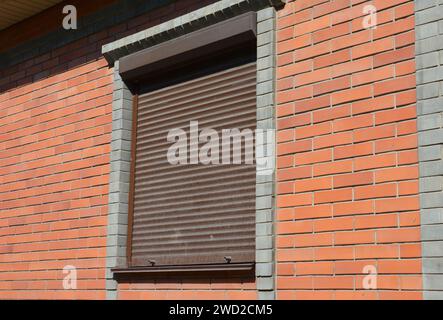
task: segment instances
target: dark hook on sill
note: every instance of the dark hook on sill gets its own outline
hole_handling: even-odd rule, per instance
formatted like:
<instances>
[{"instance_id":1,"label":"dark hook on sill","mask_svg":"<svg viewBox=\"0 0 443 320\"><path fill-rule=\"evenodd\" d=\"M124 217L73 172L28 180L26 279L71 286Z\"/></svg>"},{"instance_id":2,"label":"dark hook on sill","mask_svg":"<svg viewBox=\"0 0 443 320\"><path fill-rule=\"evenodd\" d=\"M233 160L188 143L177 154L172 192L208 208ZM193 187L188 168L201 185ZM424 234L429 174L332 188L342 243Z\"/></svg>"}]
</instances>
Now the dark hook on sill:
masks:
<instances>
[{"instance_id":1,"label":"dark hook on sill","mask_svg":"<svg viewBox=\"0 0 443 320\"><path fill-rule=\"evenodd\" d=\"M154 266L156 262L155 260L148 260L148 261L151 266Z\"/></svg>"}]
</instances>

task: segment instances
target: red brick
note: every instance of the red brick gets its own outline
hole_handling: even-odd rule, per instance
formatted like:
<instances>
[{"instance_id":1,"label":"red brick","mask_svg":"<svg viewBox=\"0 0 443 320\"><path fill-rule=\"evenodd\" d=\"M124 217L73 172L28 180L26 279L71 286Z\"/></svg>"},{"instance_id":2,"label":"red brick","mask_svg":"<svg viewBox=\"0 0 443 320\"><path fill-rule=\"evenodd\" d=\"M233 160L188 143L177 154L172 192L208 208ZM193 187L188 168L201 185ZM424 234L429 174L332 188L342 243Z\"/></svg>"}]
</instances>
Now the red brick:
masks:
<instances>
[{"instance_id":1,"label":"red brick","mask_svg":"<svg viewBox=\"0 0 443 320\"><path fill-rule=\"evenodd\" d=\"M407 47L396 50L383 53L374 56L374 67L378 67L410 59L413 59L415 55L414 47L412 46L408 46L410 47Z\"/></svg>"},{"instance_id":2,"label":"red brick","mask_svg":"<svg viewBox=\"0 0 443 320\"><path fill-rule=\"evenodd\" d=\"M326 96L317 97L304 100L296 101L294 104L294 112L297 113L309 111L319 109L330 106L330 97L326 95Z\"/></svg>"},{"instance_id":3,"label":"red brick","mask_svg":"<svg viewBox=\"0 0 443 320\"><path fill-rule=\"evenodd\" d=\"M313 33L313 43L316 43L324 41L340 36L350 33L350 29L349 24L345 23L344 23L332 27L330 28L320 30Z\"/></svg>"},{"instance_id":4,"label":"red brick","mask_svg":"<svg viewBox=\"0 0 443 320\"><path fill-rule=\"evenodd\" d=\"M417 181L413 180L415 181L410 181L402 182L398 183L398 194L399 196L404 195L411 195L418 194L419 190L419 186Z\"/></svg>"},{"instance_id":5,"label":"red brick","mask_svg":"<svg viewBox=\"0 0 443 320\"><path fill-rule=\"evenodd\" d=\"M313 92L314 96L321 95L327 93L334 92L334 91L346 89L351 87L351 78L349 77L343 77L336 79L322 82L314 85Z\"/></svg>"},{"instance_id":6,"label":"red brick","mask_svg":"<svg viewBox=\"0 0 443 320\"><path fill-rule=\"evenodd\" d=\"M393 137L395 134L395 126L393 125L387 125L383 126L378 126L369 128L359 129L355 131L354 132L354 142L360 142L379 139L382 138Z\"/></svg>"},{"instance_id":7,"label":"red brick","mask_svg":"<svg viewBox=\"0 0 443 320\"><path fill-rule=\"evenodd\" d=\"M293 249L279 250L277 253L277 261L309 261L313 260L313 256L314 254L313 249L308 249L302 248L304 249Z\"/></svg>"},{"instance_id":8,"label":"red brick","mask_svg":"<svg viewBox=\"0 0 443 320\"><path fill-rule=\"evenodd\" d=\"M382 185L365 186L359 187L354 190L354 198L357 199L371 199L389 197L393 197L397 195L397 188L396 184L380 184Z\"/></svg>"},{"instance_id":9,"label":"red brick","mask_svg":"<svg viewBox=\"0 0 443 320\"><path fill-rule=\"evenodd\" d=\"M420 241L420 228L403 228L401 229L386 229L377 231L377 243L390 243L411 242L416 242Z\"/></svg>"},{"instance_id":10,"label":"red brick","mask_svg":"<svg viewBox=\"0 0 443 320\"><path fill-rule=\"evenodd\" d=\"M296 76L294 85L297 87L322 81L323 80L329 79L331 76L331 70L328 68L325 68L321 69L299 75Z\"/></svg>"},{"instance_id":11,"label":"red brick","mask_svg":"<svg viewBox=\"0 0 443 320\"><path fill-rule=\"evenodd\" d=\"M351 172L353 167L352 160L346 160L342 161L336 161L331 163L327 163L314 165L313 171L313 175L316 176L329 175L338 173L342 173Z\"/></svg>"},{"instance_id":12,"label":"red brick","mask_svg":"<svg viewBox=\"0 0 443 320\"><path fill-rule=\"evenodd\" d=\"M301 141L290 142L281 144L280 143L277 147L277 151L278 155L282 155L291 153L307 151L312 149L312 141L310 140L303 140Z\"/></svg>"},{"instance_id":13,"label":"red brick","mask_svg":"<svg viewBox=\"0 0 443 320\"><path fill-rule=\"evenodd\" d=\"M395 138L380 140L381 141L376 141L375 146L375 152L378 153L392 151L396 151L410 149L416 149L418 144L417 137L416 135L411 135L407 136L403 136Z\"/></svg>"},{"instance_id":14,"label":"red brick","mask_svg":"<svg viewBox=\"0 0 443 320\"><path fill-rule=\"evenodd\" d=\"M326 204L322 205L319 205L302 207L298 207L294 209L294 218L299 219L305 219L309 218L310 219L314 218L327 217L331 217L332 215L332 205Z\"/></svg>"},{"instance_id":15,"label":"red brick","mask_svg":"<svg viewBox=\"0 0 443 320\"><path fill-rule=\"evenodd\" d=\"M368 114L366 115L356 116L348 118L333 121L333 126L334 132L347 131L360 128L373 126L373 116L372 114Z\"/></svg>"},{"instance_id":16,"label":"red brick","mask_svg":"<svg viewBox=\"0 0 443 320\"><path fill-rule=\"evenodd\" d=\"M414 19L413 17L409 17L407 18L398 20L394 22L382 25L377 27L374 31L373 35L374 39L384 38L385 37L404 32L411 30L415 28Z\"/></svg>"},{"instance_id":17,"label":"red brick","mask_svg":"<svg viewBox=\"0 0 443 320\"><path fill-rule=\"evenodd\" d=\"M341 106L334 106L334 107L321 110L313 112L313 123L321 122L330 120L342 118L350 115L351 113L351 109L350 105L343 105Z\"/></svg>"},{"instance_id":18,"label":"red brick","mask_svg":"<svg viewBox=\"0 0 443 320\"><path fill-rule=\"evenodd\" d=\"M294 163L296 166L310 164L324 162L332 160L332 149L322 149L324 150L320 150L311 152L301 153L297 153L294 157Z\"/></svg>"},{"instance_id":19,"label":"red brick","mask_svg":"<svg viewBox=\"0 0 443 320\"><path fill-rule=\"evenodd\" d=\"M345 230L352 230L354 226L354 219L351 217L338 217L340 218L324 219L318 219L314 220L314 232L336 231Z\"/></svg>"},{"instance_id":20,"label":"red brick","mask_svg":"<svg viewBox=\"0 0 443 320\"><path fill-rule=\"evenodd\" d=\"M309 126L300 127L296 128L295 133L296 140L297 139L302 139L317 136L324 135L332 132L332 124L329 122L324 122L322 123Z\"/></svg>"},{"instance_id":21,"label":"red brick","mask_svg":"<svg viewBox=\"0 0 443 320\"><path fill-rule=\"evenodd\" d=\"M366 157L360 158L356 158L354 161L354 170L358 171L363 170L378 168L389 167L396 165L396 155L392 153L389 154L385 154ZM375 179L376 182L380 182L389 181L384 179L387 175L384 174L385 171L382 170L376 172ZM390 169L384 169L389 175Z\"/></svg>"},{"instance_id":22,"label":"red brick","mask_svg":"<svg viewBox=\"0 0 443 320\"><path fill-rule=\"evenodd\" d=\"M277 121L278 127L278 129L284 129L296 127L302 125L310 124L311 122L311 118L309 114L303 114L299 115L295 115L287 118L280 119Z\"/></svg>"},{"instance_id":23,"label":"red brick","mask_svg":"<svg viewBox=\"0 0 443 320\"><path fill-rule=\"evenodd\" d=\"M393 108L395 104L395 98L394 94L389 96L384 96L378 97L368 100L359 101L352 104L352 114L358 114L375 111L380 110Z\"/></svg>"},{"instance_id":24,"label":"red brick","mask_svg":"<svg viewBox=\"0 0 443 320\"><path fill-rule=\"evenodd\" d=\"M324 260L346 260L353 259L354 257L354 248L350 247L326 247L324 248L316 248L314 253L315 259L319 261Z\"/></svg>"},{"instance_id":25,"label":"red brick","mask_svg":"<svg viewBox=\"0 0 443 320\"><path fill-rule=\"evenodd\" d=\"M396 102L397 106L401 106L411 104L416 102L416 90L414 89L415 90L404 91L406 92L401 92L396 94Z\"/></svg>"},{"instance_id":26,"label":"red brick","mask_svg":"<svg viewBox=\"0 0 443 320\"><path fill-rule=\"evenodd\" d=\"M333 270L334 264L331 262L301 262L296 264L296 274L299 275L331 275L333 274Z\"/></svg>"},{"instance_id":27,"label":"red brick","mask_svg":"<svg viewBox=\"0 0 443 320\"><path fill-rule=\"evenodd\" d=\"M328 16L324 16L319 18L318 18L298 24L296 29L295 30L294 34L295 36L308 33L311 33L317 30L319 30L327 27L330 26L330 17Z\"/></svg>"},{"instance_id":28,"label":"red brick","mask_svg":"<svg viewBox=\"0 0 443 320\"><path fill-rule=\"evenodd\" d=\"M421 244L419 243L415 243L413 244L401 244L400 247L400 257L403 258L416 258L421 257Z\"/></svg>"},{"instance_id":29,"label":"red brick","mask_svg":"<svg viewBox=\"0 0 443 320\"><path fill-rule=\"evenodd\" d=\"M312 175L312 167L308 166L303 166L305 167L298 167L279 170L277 172L277 180L280 181L289 180L294 179L311 177Z\"/></svg>"},{"instance_id":30,"label":"red brick","mask_svg":"<svg viewBox=\"0 0 443 320\"><path fill-rule=\"evenodd\" d=\"M398 218L396 214L384 214L382 215L378 214L376 215L364 216L360 216L355 218L355 229L369 229L387 227L396 227L398 224Z\"/></svg>"},{"instance_id":31,"label":"red brick","mask_svg":"<svg viewBox=\"0 0 443 320\"><path fill-rule=\"evenodd\" d=\"M417 273L415 274L421 273L421 261L418 259L410 259L406 260L382 260L378 261L378 266L377 270L379 274L412 274Z\"/></svg>"},{"instance_id":32,"label":"red brick","mask_svg":"<svg viewBox=\"0 0 443 320\"><path fill-rule=\"evenodd\" d=\"M416 118L416 109L415 105L410 107L406 107L390 110L378 112L375 115L375 123L376 125L388 123L393 122L398 122L403 120L414 119Z\"/></svg>"},{"instance_id":33,"label":"red brick","mask_svg":"<svg viewBox=\"0 0 443 320\"><path fill-rule=\"evenodd\" d=\"M353 74L352 78L352 82L353 86L356 86L365 84L372 83L382 80L393 78L395 73L395 69L393 65L390 65L379 68L368 71L364 71L359 73Z\"/></svg>"},{"instance_id":34,"label":"red brick","mask_svg":"<svg viewBox=\"0 0 443 320\"><path fill-rule=\"evenodd\" d=\"M373 203L370 199L369 201L357 201L342 203L335 203L333 208L334 216L355 215L357 215L370 213L374 212Z\"/></svg>"},{"instance_id":35,"label":"red brick","mask_svg":"<svg viewBox=\"0 0 443 320\"><path fill-rule=\"evenodd\" d=\"M330 189L332 186L332 179L328 177L327 178L323 178L309 179L298 180L294 182L294 192L296 193L310 191L326 189Z\"/></svg>"},{"instance_id":36,"label":"red brick","mask_svg":"<svg viewBox=\"0 0 443 320\"><path fill-rule=\"evenodd\" d=\"M375 243L375 232L373 231L354 231L350 232L346 231L347 232L336 232L334 236L334 245L347 245L364 244L368 244Z\"/></svg>"},{"instance_id":37,"label":"red brick","mask_svg":"<svg viewBox=\"0 0 443 320\"><path fill-rule=\"evenodd\" d=\"M342 103L354 101L372 97L372 86L362 86L364 87L360 87L346 90L332 94L331 97L332 105L342 104Z\"/></svg>"},{"instance_id":38,"label":"red brick","mask_svg":"<svg viewBox=\"0 0 443 320\"><path fill-rule=\"evenodd\" d=\"M415 117L411 120L407 121L403 121L396 124L397 128L397 134L398 136L411 134L415 134L417 131L417 122L415 118Z\"/></svg>"},{"instance_id":39,"label":"red brick","mask_svg":"<svg viewBox=\"0 0 443 320\"><path fill-rule=\"evenodd\" d=\"M280 289L312 289L313 287L312 282L312 278L310 277L295 277L291 278L279 278L277 281L277 288Z\"/></svg>"},{"instance_id":40,"label":"red brick","mask_svg":"<svg viewBox=\"0 0 443 320\"><path fill-rule=\"evenodd\" d=\"M335 276L331 277L314 277L314 287L320 289L318 290L327 289L353 289L354 287L354 278L351 276Z\"/></svg>"},{"instance_id":41,"label":"red brick","mask_svg":"<svg viewBox=\"0 0 443 320\"><path fill-rule=\"evenodd\" d=\"M357 246L355 249L355 258L360 259L364 259L385 258L395 258L399 257L399 247L396 245L372 245L370 246Z\"/></svg>"},{"instance_id":42,"label":"red brick","mask_svg":"<svg viewBox=\"0 0 443 320\"><path fill-rule=\"evenodd\" d=\"M360 45L353 48L352 55L352 59L357 59L362 57L371 56L377 53L378 53L394 49L394 40L391 36L391 38L386 38L374 41L367 44Z\"/></svg>"},{"instance_id":43,"label":"red brick","mask_svg":"<svg viewBox=\"0 0 443 320\"><path fill-rule=\"evenodd\" d=\"M283 222L278 224L277 233L280 234L290 234L305 233L312 232L313 228L312 222L310 221L289 221L287 222Z\"/></svg>"},{"instance_id":44,"label":"red brick","mask_svg":"<svg viewBox=\"0 0 443 320\"><path fill-rule=\"evenodd\" d=\"M394 212L407 211L411 211L419 209L419 202L418 197L414 196L415 197L403 197L394 199L390 199L376 200L375 203L375 212Z\"/></svg>"},{"instance_id":45,"label":"red brick","mask_svg":"<svg viewBox=\"0 0 443 320\"><path fill-rule=\"evenodd\" d=\"M314 17L318 17L324 15L329 14L333 12L339 11L350 6L351 3L350 0L336 0L338 1L324 3L314 7L313 11L313 15Z\"/></svg>"},{"instance_id":46,"label":"red brick","mask_svg":"<svg viewBox=\"0 0 443 320\"><path fill-rule=\"evenodd\" d=\"M401 77L401 76L414 73L416 70L416 66L415 61L411 60L409 61L407 61L401 62L395 65L395 71L396 77Z\"/></svg>"},{"instance_id":47,"label":"red brick","mask_svg":"<svg viewBox=\"0 0 443 320\"><path fill-rule=\"evenodd\" d=\"M405 33L400 34L395 36L396 48L397 49L401 49L401 48L415 44L415 32L413 29L412 31Z\"/></svg>"},{"instance_id":48,"label":"red brick","mask_svg":"<svg viewBox=\"0 0 443 320\"><path fill-rule=\"evenodd\" d=\"M338 72L334 66L341 63L345 62L350 61L351 57L351 53L350 49L347 49L339 51L333 53L317 57L313 59L313 63L314 69L318 69L323 68L329 66L333 66L333 77L337 76L337 72ZM328 34L330 34L328 29Z\"/></svg>"},{"instance_id":49,"label":"red brick","mask_svg":"<svg viewBox=\"0 0 443 320\"><path fill-rule=\"evenodd\" d=\"M337 133L329 135L322 137L322 136L314 138L313 145L314 149L318 149L335 146L348 144L352 143L353 137L352 133L350 132L343 132L341 133Z\"/></svg>"},{"instance_id":50,"label":"red brick","mask_svg":"<svg viewBox=\"0 0 443 320\"><path fill-rule=\"evenodd\" d=\"M305 60L311 58L317 57L321 55L326 54L331 52L331 46L329 42L321 42L323 43L316 44L310 47L305 48L301 49L295 51L294 54L295 61L300 61Z\"/></svg>"},{"instance_id":51,"label":"red brick","mask_svg":"<svg viewBox=\"0 0 443 320\"><path fill-rule=\"evenodd\" d=\"M294 246L297 247L310 247L331 246L333 243L333 234L329 233L322 233L320 234L305 234L295 235L294 238Z\"/></svg>"},{"instance_id":52,"label":"red brick","mask_svg":"<svg viewBox=\"0 0 443 320\"><path fill-rule=\"evenodd\" d=\"M367 260L363 261L337 261L333 264L335 264L335 273L340 275L341 274L363 274L363 272L364 268L368 265L375 265L378 263L374 260Z\"/></svg>"},{"instance_id":53,"label":"red brick","mask_svg":"<svg viewBox=\"0 0 443 320\"><path fill-rule=\"evenodd\" d=\"M308 205L312 204L312 195L309 193L303 193L305 194L284 195L279 196L277 200L277 205L279 208L286 207L299 206L304 205Z\"/></svg>"},{"instance_id":54,"label":"red brick","mask_svg":"<svg viewBox=\"0 0 443 320\"><path fill-rule=\"evenodd\" d=\"M348 62L334 65L332 69L332 77L337 77L341 76L355 73L360 71L367 70L372 68L372 58L364 58L362 59L355 60Z\"/></svg>"},{"instance_id":55,"label":"red brick","mask_svg":"<svg viewBox=\"0 0 443 320\"><path fill-rule=\"evenodd\" d=\"M415 75L410 75L408 76L402 77L397 79L380 82L374 84L374 96L405 90L416 87L416 80Z\"/></svg>"},{"instance_id":56,"label":"red brick","mask_svg":"<svg viewBox=\"0 0 443 320\"><path fill-rule=\"evenodd\" d=\"M372 184L373 182L373 173L371 172L364 172L360 173L357 173L338 175L333 178L333 184L334 188L346 187L351 186L357 186L361 185Z\"/></svg>"},{"instance_id":57,"label":"red brick","mask_svg":"<svg viewBox=\"0 0 443 320\"><path fill-rule=\"evenodd\" d=\"M278 79L284 78L302 73L309 72L307 71L312 71L313 62L311 60L308 60L294 64L289 64L283 67L279 68L278 67L277 75Z\"/></svg>"},{"instance_id":58,"label":"red brick","mask_svg":"<svg viewBox=\"0 0 443 320\"><path fill-rule=\"evenodd\" d=\"M306 34L283 42L279 42L277 46L277 53L280 54L289 51L293 51L293 50L308 46L312 43L312 38L311 34Z\"/></svg>"},{"instance_id":59,"label":"red brick","mask_svg":"<svg viewBox=\"0 0 443 320\"><path fill-rule=\"evenodd\" d=\"M334 160L348 158L352 158L360 156L369 155L373 154L373 143L371 142L366 142L364 143L355 144L344 146L338 146L334 148Z\"/></svg>"},{"instance_id":60,"label":"red brick","mask_svg":"<svg viewBox=\"0 0 443 320\"><path fill-rule=\"evenodd\" d=\"M311 97L312 97L313 88L312 87L306 87L289 90L283 91L278 93L277 96L277 101L279 104L293 101L305 99Z\"/></svg>"},{"instance_id":61,"label":"red brick","mask_svg":"<svg viewBox=\"0 0 443 320\"><path fill-rule=\"evenodd\" d=\"M352 189L342 189L338 190L322 191L315 192L314 197L314 202L315 204L320 203L326 203L337 202L348 201L352 199Z\"/></svg>"}]
</instances>

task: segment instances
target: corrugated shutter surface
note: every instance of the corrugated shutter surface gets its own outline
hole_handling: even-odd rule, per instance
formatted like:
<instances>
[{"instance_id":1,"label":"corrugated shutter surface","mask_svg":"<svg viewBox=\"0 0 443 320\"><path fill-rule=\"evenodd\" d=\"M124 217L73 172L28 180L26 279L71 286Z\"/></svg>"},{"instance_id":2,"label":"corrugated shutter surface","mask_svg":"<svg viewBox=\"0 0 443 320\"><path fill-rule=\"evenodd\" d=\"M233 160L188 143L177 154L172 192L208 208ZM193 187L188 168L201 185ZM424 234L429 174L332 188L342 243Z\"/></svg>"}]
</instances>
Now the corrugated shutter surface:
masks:
<instances>
[{"instance_id":1,"label":"corrugated shutter surface","mask_svg":"<svg viewBox=\"0 0 443 320\"><path fill-rule=\"evenodd\" d=\"M171 165L167 160L167 152L172 143L167 141L167 135L170 129L181 128L187 132L189 143L189 131L190 121L198 121L199 129L209 128L217 130L221 137L221 129L256 129L256 63L250 63L155 91L140 95L138 101L133 224L132 233L132 265L137 266L149 265L149 261L155 261L155 266L224 263L231 258L231 262L253 262L255 258L255 194L256 170L254 165L238 164L189 164ZM243 157L246 150L242 147Z\"/></svg>"}]
</instances>

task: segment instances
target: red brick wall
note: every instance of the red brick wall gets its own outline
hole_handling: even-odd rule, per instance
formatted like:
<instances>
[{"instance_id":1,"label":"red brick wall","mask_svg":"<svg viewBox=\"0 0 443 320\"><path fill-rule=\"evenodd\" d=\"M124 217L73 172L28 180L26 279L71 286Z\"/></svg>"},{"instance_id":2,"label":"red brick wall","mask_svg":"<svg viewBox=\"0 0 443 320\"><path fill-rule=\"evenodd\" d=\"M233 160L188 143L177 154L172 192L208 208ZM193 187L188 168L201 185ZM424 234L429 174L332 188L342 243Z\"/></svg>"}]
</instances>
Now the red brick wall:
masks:
<instances>
[{"instance_id":1,"label":"red brick wall","mask_svg":"<svg viewBox=\"0 0 443 320\"><path fill-rule=\"evenodd\" d=\"M111 119L112 83L111 72L103 58L32 83L26 84L0 94L0 218L0 298L104 298L104 265L106 241L106 225ZM62 280L64 276L62 270L65 265L74 265L78 270L78 291L63 291ZM34 61L34 67L52 63L50 58L40 57L41 62Z\"/></svg>"},{"instance_id":2,"label":"red brick wall","mask_svg":"<svg viewBox=\"0 0 443 320\"><path fill-rule=\"evenodd\" d=\"M370 31L362 28L362 6L371 1L353 0L298 0L290 2L278 13L277 76L278 154L277 239L277 295L279 299L333 298L421 298L421 273L419 221L417 150L415 103L414 24L412 0L373 0L378 10L378 28ZM105 259L112 97L112 72L100 54L101 45L195 9L212 1L189 0L168 6L22 63L0 72L0 298L68 298L101 299L105 297ZM120 283L119 299L256 299L254 278L186 278L178 279L156 279ZM78 267L78 289L73 291L62 290L62 269L66 264ZM363 267L374 264L378 272L378 290L362 290Z\"/></svg>"},{"instance_id":3,"label":"red brick wall","mask_svg":"<svg viewBox=\"0 0 443 320\"><path fill-rule=\"evenodd\" d=\"M164 276L161 280L147 281L135 281L131 283L123 283L119 284L119 299L140 299L149 300L153 299L157 300L170 299L203 300L209 299L226 300L242 300L249 299L253 300L257 299L256 285L254 279L245 279L233 277L217 279L204 277L194 278L182 278L178 280L171 280L168 276Z\"/></svg>"},{"instance_id":4,"label":"red brick wall","mask_svg":"<svg viewBox=\"0 0 443 320\"><path fill-rule=\"evenodd\" d=\"M277 120L278 124L277 241L277 286L279 299L349 299L421 299L421 275L418 183L415 74L414 51L414 4L412 0L298 0L289 2L278 14ZM363 28L363 6L373 3L378 10L378 28L373 30ZM378 270L377 290L362 290L365 265L374 265Z\"/></svg>"},{"instance_id":5,"label":"red brick wall","mask_svg":"<svg viewBox=\"0 0 443 320\"><path fill-rule=\"evenodd\" d=\"M188 0L174 3L116 26L6 69L0 69L0 299L105 299L105 279L106 235L111 131L112 127L112 93L113 69L109 68L101 53L102 45L196 9L215 1L211 0ZM172 279L167 278L129 283L122 282L119 287L119 299L163 299L167 298L198 299L255 299L256 295L254 278L201 278ZM78 271L77 290L63 290L63 267L67 265L74 265ZM0 38L9 39L20 32L13 28L0 32Z\"/></svg>"}]
</instances>

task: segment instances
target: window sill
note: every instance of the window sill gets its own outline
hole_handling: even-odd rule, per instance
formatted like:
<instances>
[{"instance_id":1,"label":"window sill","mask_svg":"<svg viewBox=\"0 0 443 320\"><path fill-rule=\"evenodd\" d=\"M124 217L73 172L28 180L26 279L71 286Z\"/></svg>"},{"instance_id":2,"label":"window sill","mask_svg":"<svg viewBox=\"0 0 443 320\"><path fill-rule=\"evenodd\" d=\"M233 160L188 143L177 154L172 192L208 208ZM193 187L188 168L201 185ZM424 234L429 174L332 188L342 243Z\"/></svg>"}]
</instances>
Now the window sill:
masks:
<instances>
[{"instance_id":1,"label":"window sill","mask_svg":"<svg viewBox=\"0 0 443 320\"><path fill-rule=\"evenodd\" d=\"M227 263L223 264L216 264L196 265L162 266L157 266L135 267L131 267L115 268L111 270L115 277L142 276L140 275L170 274L175 274L209 273L218 272L225 273L249 273L254 270L254 263Z\"/></svg>"}]
</instances>

